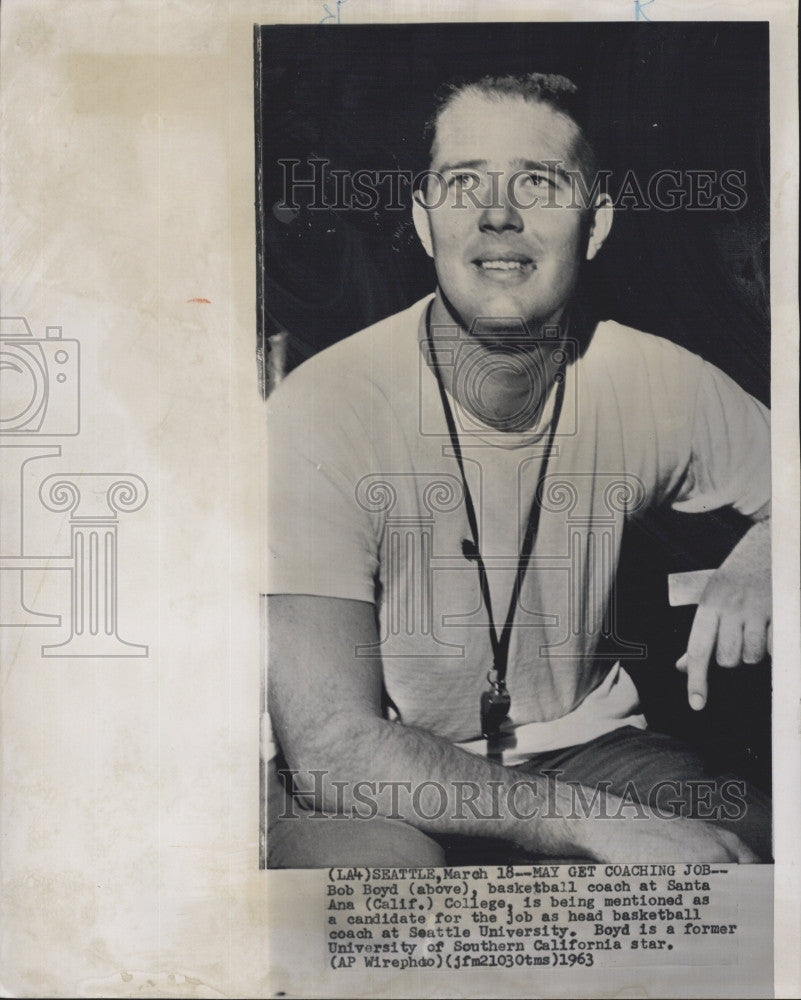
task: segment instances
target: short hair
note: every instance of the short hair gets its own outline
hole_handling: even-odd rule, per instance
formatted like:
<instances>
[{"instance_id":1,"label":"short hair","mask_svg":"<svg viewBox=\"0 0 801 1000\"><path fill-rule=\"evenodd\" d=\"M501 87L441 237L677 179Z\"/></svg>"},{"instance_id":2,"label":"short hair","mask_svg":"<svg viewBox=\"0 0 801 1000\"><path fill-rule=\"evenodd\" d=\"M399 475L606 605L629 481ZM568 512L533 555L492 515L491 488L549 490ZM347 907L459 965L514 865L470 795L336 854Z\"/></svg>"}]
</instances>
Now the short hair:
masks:
<instances>
[{"instance_id":1,"label":"short hair","mask_svg":"<svg viewBox=\"0 0 801 1000\"><path fill-rule=\"evenodd\" d=\"M425 122L423 136L430 155L435 140L438 123L443 112L461 95L471 91L492 99L518 97L528 102L545 104L567 117L576 125L578 132L574 153L585 180L591 181L596 171L596 155L594 147L588 138L583 119L581 97L578 86L564 75L533 73L486 76L476 79L461 79L444 83L435 93L433 110Z\"/></svg>"}]
</instances>

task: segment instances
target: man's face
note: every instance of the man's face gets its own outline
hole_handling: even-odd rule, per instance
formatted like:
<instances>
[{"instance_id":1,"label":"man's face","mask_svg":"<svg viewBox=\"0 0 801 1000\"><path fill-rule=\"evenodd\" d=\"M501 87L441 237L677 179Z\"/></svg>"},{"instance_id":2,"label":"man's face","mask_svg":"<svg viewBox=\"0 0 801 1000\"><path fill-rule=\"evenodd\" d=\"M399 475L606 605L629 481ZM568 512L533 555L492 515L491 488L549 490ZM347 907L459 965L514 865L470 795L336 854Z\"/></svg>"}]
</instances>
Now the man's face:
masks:
<instances>
[{"instance_id":1,"label":"man's face","mask_svg":"<svg viewBox=\"0 0 801 1000\"><path fill-rule=\"evenodd\" d=\"M434 259L439 285L466 331L478 318L486 331L509 325L499 321L509 318L538 323L557 322L573 290L586 246L586 227L582 225L582 209L571 206L570 181L565 171L579 169L572 154L579 129L570 119L543 103L531 103L515 96L496 98L467 90L440 114L432 154L431 169L445 178L429 180L427 202L430 207L415 206L415 222L426 249Z\"/></svg>"}]
</instances>

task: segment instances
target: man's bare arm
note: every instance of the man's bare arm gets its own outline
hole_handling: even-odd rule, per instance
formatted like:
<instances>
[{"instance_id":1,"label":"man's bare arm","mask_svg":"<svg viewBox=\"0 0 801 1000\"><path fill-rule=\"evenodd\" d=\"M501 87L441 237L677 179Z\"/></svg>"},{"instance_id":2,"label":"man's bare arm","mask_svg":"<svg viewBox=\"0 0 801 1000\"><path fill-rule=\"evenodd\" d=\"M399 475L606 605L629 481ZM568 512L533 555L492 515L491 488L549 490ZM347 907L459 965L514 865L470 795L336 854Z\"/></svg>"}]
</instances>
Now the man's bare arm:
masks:
<instances>
[{"instance_id":1,"label":"man's bare arm","mask_svg":"<svg viewBox=\"0 0 801 1000\"><path fill-rule=\"evenodd\" d=\"M516 843L533 855L585 856L602 859L754 861L754 855L731 833L694 820L664 820L590 819L571 815L574 802L568 789L557 784L548 797L543 783L522 780L512 771L466 752L429 733L386 720L381 713L381 659L356 655L356 646L369 646L378 640L374 608L365 602L298 595L278 595L268 598L268 695L274 729L290 768L297 771L300 787L320 790L321 800L313 804L329 812L363 806L352 794L357 781L387 782L378 800L380 815L395 815L432 836L452 834L500 838ZM314 784L309 771L325 771L327 781ZM417 790L417 809L412 808L412 794L398 794L397 789ZM445 790L448 805L443 812L440 788ZM342 782L337 800L334 782Z\"/></svg>"},{"instance_id":2,"label":"man's bare arm","mask_svg":"<svg viewBox=\"0 0 801 1000\"><path fill-rule=\"evenodd\" d=\"M406 821L428 833L501 837L547 853L570 849L565 823L554 819L538 836L535 832L536 821L525 822L508 811L510 780L509 770L476 757L428 733L385 720L381 712L381 666L379 658L355 656L356 646L377 642L374 608L368 603L338 599L282 595L268 598L269 696L273 726L289 765L299 771L298 785L312 789L311 770L325 770L329 780L320 785L332 796L315 805L334 811L333 781L347 782L342 802L348 810L354 801L347 793L358 780L408 784L414 790L433 780L446 789L449 807L440 819L423 819L440 811L440 792L429 786L421 793L419 816L412 813L409 794L397 795L394 804ZM465 820L453 820L457 783L473 783L478 791L475 813L493 818L479 819L464 807ZM533 813L535 805L545 812L545 797L539 803L530 789L520 787L516 794L516 810L521 816ZM382 813L389 816L393 806L389 787L381 798ZM493 803L491 781L498 783Z\"/></svg>"}]
</instances>

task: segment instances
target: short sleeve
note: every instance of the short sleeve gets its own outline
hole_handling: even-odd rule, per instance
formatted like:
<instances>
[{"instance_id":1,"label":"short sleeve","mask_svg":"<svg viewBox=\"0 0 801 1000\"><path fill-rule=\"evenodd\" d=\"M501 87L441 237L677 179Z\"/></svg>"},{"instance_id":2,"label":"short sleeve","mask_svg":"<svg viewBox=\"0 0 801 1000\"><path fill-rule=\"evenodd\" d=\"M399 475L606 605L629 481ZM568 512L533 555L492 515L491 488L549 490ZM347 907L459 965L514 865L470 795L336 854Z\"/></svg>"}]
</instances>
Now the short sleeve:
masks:
<instances>
[{"instance_id":1,"label":"short sleeve","mask_svg":"<svg viewBox=\"0 0 801 1000\"><path fill-rule=\"evenodd\" d=\"M276 390L268 405L267 434L266 544L262 577L262 592L336 597L374 602L378 557L376 533L369 514L356 502L356 486L369 456L361 455L368 445L364 426L353 417L353 408L341 398L332 400L330 388L308 377L290 378Z\"/></svg>"},{"instance_id":2,"label":"short sleeve","mask_svg":"<svg viewBox=\"0 0 801 1000\"><path fill-rule=\"evenodd\" d=\"M691 429L691 451L689 465L671 506L682 512L697 513L729 506L747 516L752 516L768 503L771 495L770 474L770 414L767 408L743 390L731 379L711 364L703 362L695 396Z\"/></svg>"}]
</instances>

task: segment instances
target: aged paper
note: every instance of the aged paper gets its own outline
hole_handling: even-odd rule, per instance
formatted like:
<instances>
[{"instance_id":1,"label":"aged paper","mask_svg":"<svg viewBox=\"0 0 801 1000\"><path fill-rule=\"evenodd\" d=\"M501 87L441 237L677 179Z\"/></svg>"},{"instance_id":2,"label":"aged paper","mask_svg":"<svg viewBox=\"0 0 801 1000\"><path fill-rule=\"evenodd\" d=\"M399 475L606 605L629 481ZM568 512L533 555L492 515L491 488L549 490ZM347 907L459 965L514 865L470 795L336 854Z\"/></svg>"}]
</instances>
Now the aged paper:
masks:
<instances>
[{"instance_id":1,"label":"aged paper","mask_svg":"<svg viewBox=\"0 0 801 1000\"><path fill-rule=\"evenodd\" d=\"M0 12L0 187L3 384L0 639L2 754L0 826L0 987L7 996L529 996L798 995L801 990L799 863L798 460L797 381L797 123L794 7L782 2L742 5L666 2L386 4L348 0L297 3L128 0L114 4L11 1ZM598 966L460 968L332 966L326 908L331 898L366 897L360 881L319 871L265 870L259 761L270 739L264 724L260 610L266 441L257 349L261 273L257 262L254 25L299 24L329 30L370 23L499 21L768 21L770 78L770 263L772 456L774 472L773 803L775 864L734 868L714 884L715 924L739 924L735 937L717 950L693 943L686 961L619 960ZM581 895L591 872L524 873L519 880L574 881L568 895Z\"/></svg>"}]
</instances>

